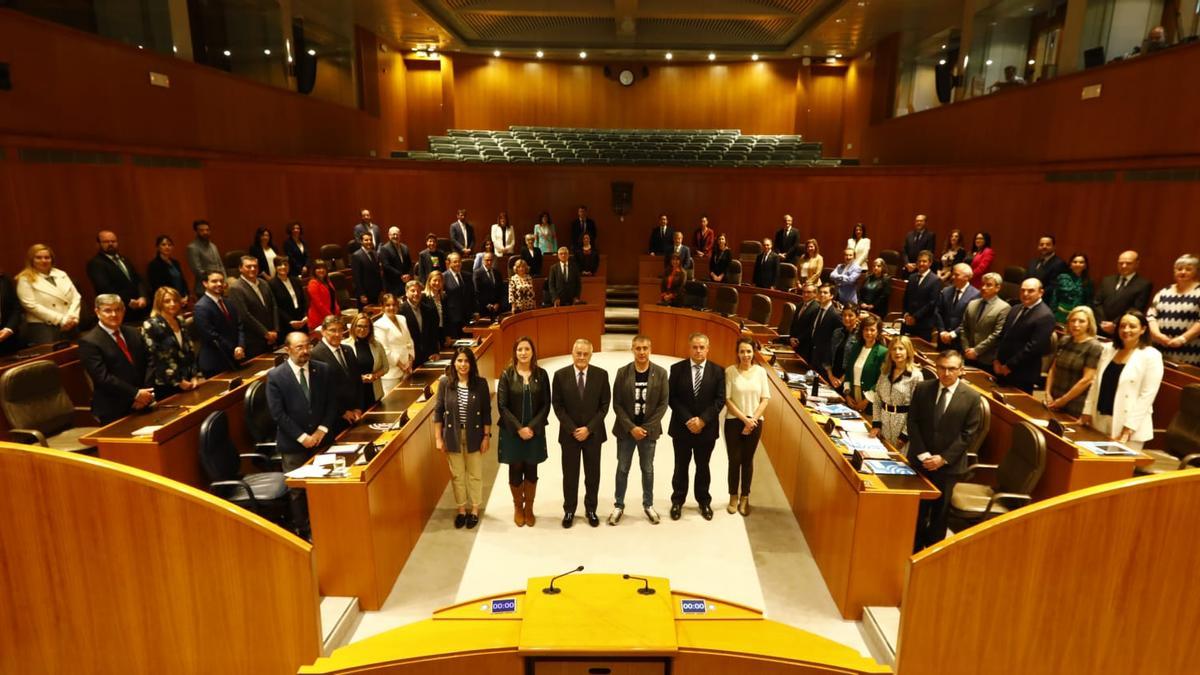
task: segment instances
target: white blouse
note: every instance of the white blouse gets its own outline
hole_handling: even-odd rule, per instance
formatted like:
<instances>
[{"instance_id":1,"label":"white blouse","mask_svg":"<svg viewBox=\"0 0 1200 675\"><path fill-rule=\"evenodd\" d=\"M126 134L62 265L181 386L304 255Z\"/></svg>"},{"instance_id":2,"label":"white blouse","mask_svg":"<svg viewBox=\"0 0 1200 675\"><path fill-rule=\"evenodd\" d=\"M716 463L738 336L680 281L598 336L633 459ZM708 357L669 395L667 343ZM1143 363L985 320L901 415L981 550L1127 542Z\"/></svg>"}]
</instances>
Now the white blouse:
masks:
<instances>
[{"instance_id":1,"label":"white blouse","mask_svg":"<svg viewBox=\"0 0 1200 675\"><path fill-rule=\"evenodd\" d=\"M753 364L747 371L740 371L736 365L732 365L727 368L725 373L726 389L726 399L734 404L742 413L748 417L754 414L761 401L771 397L770 388L767 374L764 368L757 364Z\"/></svg>"},{"instance_id":2,"label":"white blouse","mask_svg":"<svg viewBox=\"0 0 1200 675\"><path fill-rule=\"evenodd\" d=\"M515 230L512 225L504 226L494 223L491 227L491 237L494 247L496 256L508 256L512 255L516 252L515 245Z\"/></svg>"},{"instance_id":3,"label":"white blouse","mask_svg":"<svg viewBox=\"0 0 1200 675\"><path fill-rule=\"evenodd\" d=\"M856 242L853 238L848 239L846 248L853 248L855 252L854 263L865 270L869 269L868 260L870 251L871 239L864 237Z\"/></svg>"}]
</instances>

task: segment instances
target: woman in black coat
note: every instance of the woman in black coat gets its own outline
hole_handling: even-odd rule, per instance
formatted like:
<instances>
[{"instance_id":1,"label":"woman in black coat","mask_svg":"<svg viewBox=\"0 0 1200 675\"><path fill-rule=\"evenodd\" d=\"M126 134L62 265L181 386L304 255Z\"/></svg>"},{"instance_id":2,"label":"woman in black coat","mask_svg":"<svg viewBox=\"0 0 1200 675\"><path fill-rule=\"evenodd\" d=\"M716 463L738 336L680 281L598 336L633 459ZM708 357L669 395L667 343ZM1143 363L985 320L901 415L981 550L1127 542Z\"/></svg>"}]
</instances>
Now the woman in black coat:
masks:
<instances>
[{"instance_id":1,"label":"woman in black coat","mask_svg":"<svg viewBox=\"0 0 1200 675\"><path fill-rule=\"evenodd\" d=\"M158 289L164 287L172 288L179 292L183 305L187 304L189 288L184 278L180 263L172 256L174 247L173 240L167 234L157 236L155 243L157 254L148 264L147 279L149 286L148 290L150 297L154 297Z\"/></svg>"}]
</instances>

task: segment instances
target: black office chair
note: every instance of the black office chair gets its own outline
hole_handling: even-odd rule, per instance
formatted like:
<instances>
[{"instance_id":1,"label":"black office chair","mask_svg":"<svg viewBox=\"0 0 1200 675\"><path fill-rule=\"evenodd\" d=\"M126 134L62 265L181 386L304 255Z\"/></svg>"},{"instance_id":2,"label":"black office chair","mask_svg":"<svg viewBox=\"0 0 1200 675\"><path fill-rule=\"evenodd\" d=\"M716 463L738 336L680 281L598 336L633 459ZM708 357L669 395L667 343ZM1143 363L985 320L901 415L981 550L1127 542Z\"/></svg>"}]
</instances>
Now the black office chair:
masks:
<instances>
[{"instance_id":1,"label":"black office chair","mask_svg":"<svg viewBox=\"0 0 1200 675\"><path fill-rule=\"evenodd\" d=\"M347 266L343 246L336 244L325 244L320 247L319 257L327 262L329 273L338 270L343 269Z\"/></svg>"},{"instance_id":2,"label":"black office chair","mask_svg":"<svg viewBox=\"0 0 1200 675\"><path fill-rule=\"evenodd\" d=\"M276 437L277 425L270 412L267 399L266 378L261 378L252 382L247 389L244 400L244 415L248 429L255 442L255 449L267 456L271 462L282 465L282 458L277 450Z\"/></svg>"},{"instance_id":3,"label":"black office chair","mask_svg":"<svg viewBox=\"0 0 1200 675\"><path fill-rule=\"evenodd\" d=\"M225 411L216 411L209 415L201 425L199 435L199 453L202 468L212 493L237 505L286 527L290 525L288 488L285 483L285 475L280 472L262 472L245 475L241 474L241 460L246 459L269 463L269 457L260 453L239 453L230 437L227 417Z\"/></svg>"},{"instance_id":4,"label":"black office chair","mask_svg":"<svg viewBox=\"0 0 1200 675\"><path fill-rule=\"evenodd\" d=\"M736 314L739 296L736 289L726 286L720 286L716 290L713 308L715 312L724 316L732 316Z\"/></svg>"},{"instance_id":5,"label":"black office chair","mask_svg":"<svg viewBox=\"0 0 1200 675\"><path fill-rule=\"evenodd\" d=\"M1178 410L1166 429L1156 429L1154 433L1154 443L1163 449L1143 449L1144 453L1149 455L1154 459L1154 463L1148 466L1135 468L1135 474L1156 474L1185 469L1191 467L1200 467L1200 384L1189 384L1182 389Z\"/></svg>"},{"instance_id":6,"label":"black office chair","mask_svg":"<svg viewBox=\"0 0 1200 675\"><path fill-rule=\"evenodd\" d=\"M223 261L227 272L230 276L235 276L239 274L242 257L248 255L246 250L235 249L226 252L223 257Z\"/></svg>"},{"instance_id":7,"label":"black office chair","mask_svg":"<svg viewBox=\"0 0 1200 675\"><path fill-rule=\"evenodd\" d=\"M1027 272L1025 267L1021 266L1006 266L1002 274L1002 281L1015 284L1018 286L1027 278Z\"/></svg>"},{"instance_id":8,"label":"black office chair","mask_svg":"<svg viewBox=\"0 0 1200 675\"><path fill-rule=\"evenodd\" d=\"M742 283L742 263L738 260L731 260L729 264L724 278L726 283L737 285Z\"/></svg>"},{"instance_id":9,"label":"black office chair","mask_svg":"<svg viewBox=\"0 0 1200 675\"><path fill-rule=\"evenodd\" d=\"M770 315L772 308L772 302L770 297L762 294L754 294L751 299L750 309L747 318L749 322L765 325L769 320Z\"/></svg>"},{"instance_id":10,"label":"black office chair","mask_svg":"<svg viewBox=\"0 0 1200 675\"><path fill-rule=\"evenodd\" d=\"M977 483L963 482L956 485L950 497L948 521L950 528L956 532L1024 505L1033 501L1031 495L1044 471L1046 462L1046 450L1045 437L1038 428L1024 420L1012 428L1011 446L999 465L977 464L971 467L972 472L979 469L996 470L996 487Z\"/></svg>"},{"instance_id":11,"label":"black office chair","mask_svg":"<svg viewBox=\"0 0 1200 675\"><path fill-rule=\"evenodd\" d=\"M682 305L686 308L701 311L705 310L705 303L707 296L707 286L702 281L686 281L683 288L683 298Z\"/></svg>"}]
</instances>

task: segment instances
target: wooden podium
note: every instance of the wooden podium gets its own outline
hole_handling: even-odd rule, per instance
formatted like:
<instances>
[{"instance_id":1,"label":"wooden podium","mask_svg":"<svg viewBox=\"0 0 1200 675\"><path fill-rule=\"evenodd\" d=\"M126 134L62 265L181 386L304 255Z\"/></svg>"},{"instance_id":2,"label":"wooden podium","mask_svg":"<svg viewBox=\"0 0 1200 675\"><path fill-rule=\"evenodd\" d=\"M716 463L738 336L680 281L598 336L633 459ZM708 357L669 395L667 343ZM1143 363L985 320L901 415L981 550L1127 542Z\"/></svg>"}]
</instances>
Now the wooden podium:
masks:
<instances>
[{"instance_id":1,"label":"wooden podium","mask_svg":"<svg viewBox=\"0 0 1200 675\"><path fill-rule=\"evenodd\" d=\"M573 574L556 580L557 594L546 593L551 577L531 578L525 590L480 598L439 610L434 617L346 646L298 672L312 674L353 673L432 673L467 672L555 674L601 672L616 674L678 674L724 672L809 673L890 673L890 669L841 644L764 618L757 610L702 595L672 590L667 579L651 577L644 581L613 574ZM638 592L647 587L654 593Z\"/></svg>"}]
</instances>

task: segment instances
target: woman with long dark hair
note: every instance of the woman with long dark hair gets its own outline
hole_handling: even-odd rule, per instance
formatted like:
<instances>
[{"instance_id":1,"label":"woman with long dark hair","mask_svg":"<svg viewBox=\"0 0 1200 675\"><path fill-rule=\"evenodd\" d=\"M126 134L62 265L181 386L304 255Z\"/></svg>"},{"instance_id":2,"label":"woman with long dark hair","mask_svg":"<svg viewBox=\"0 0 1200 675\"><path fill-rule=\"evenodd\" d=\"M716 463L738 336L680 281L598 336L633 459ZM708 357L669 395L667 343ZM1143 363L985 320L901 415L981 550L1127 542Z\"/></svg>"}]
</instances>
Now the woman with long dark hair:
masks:
<instances>
[{"instance_id":1,"label":"woman with long dark hair","mask_svg":"<svg viewBox=\"0 0 1200 675\"><path fill-rule=\"evenodd\" d=\"M497 381L497 405L499 413L499 462L509 465L508 480L514 503L514 523L518 526L535 526L534 504L538 477L537 465L547 459L546 438L545 432L551 405L551 387L548 372L537 365L536 347L530 337L522 336L514 343L511 362Z\"/></svg>"},{"instance_id":2,"label":"woman with long dark hair","mask_svg":"<svg viewBox=\"0 0 1200 675\"><path fill-rule=\"evenodd\" d=\"M454 527L472 529L479 523L479 510L482 499L482 454L490 448L491 404L490 391L486 379L480 375L473 351L467 347L457 347L445 374L440 378L434 410L435 447L446 455L451 474L453 491L457 508Z\"/></svg>"}]
</instances>

